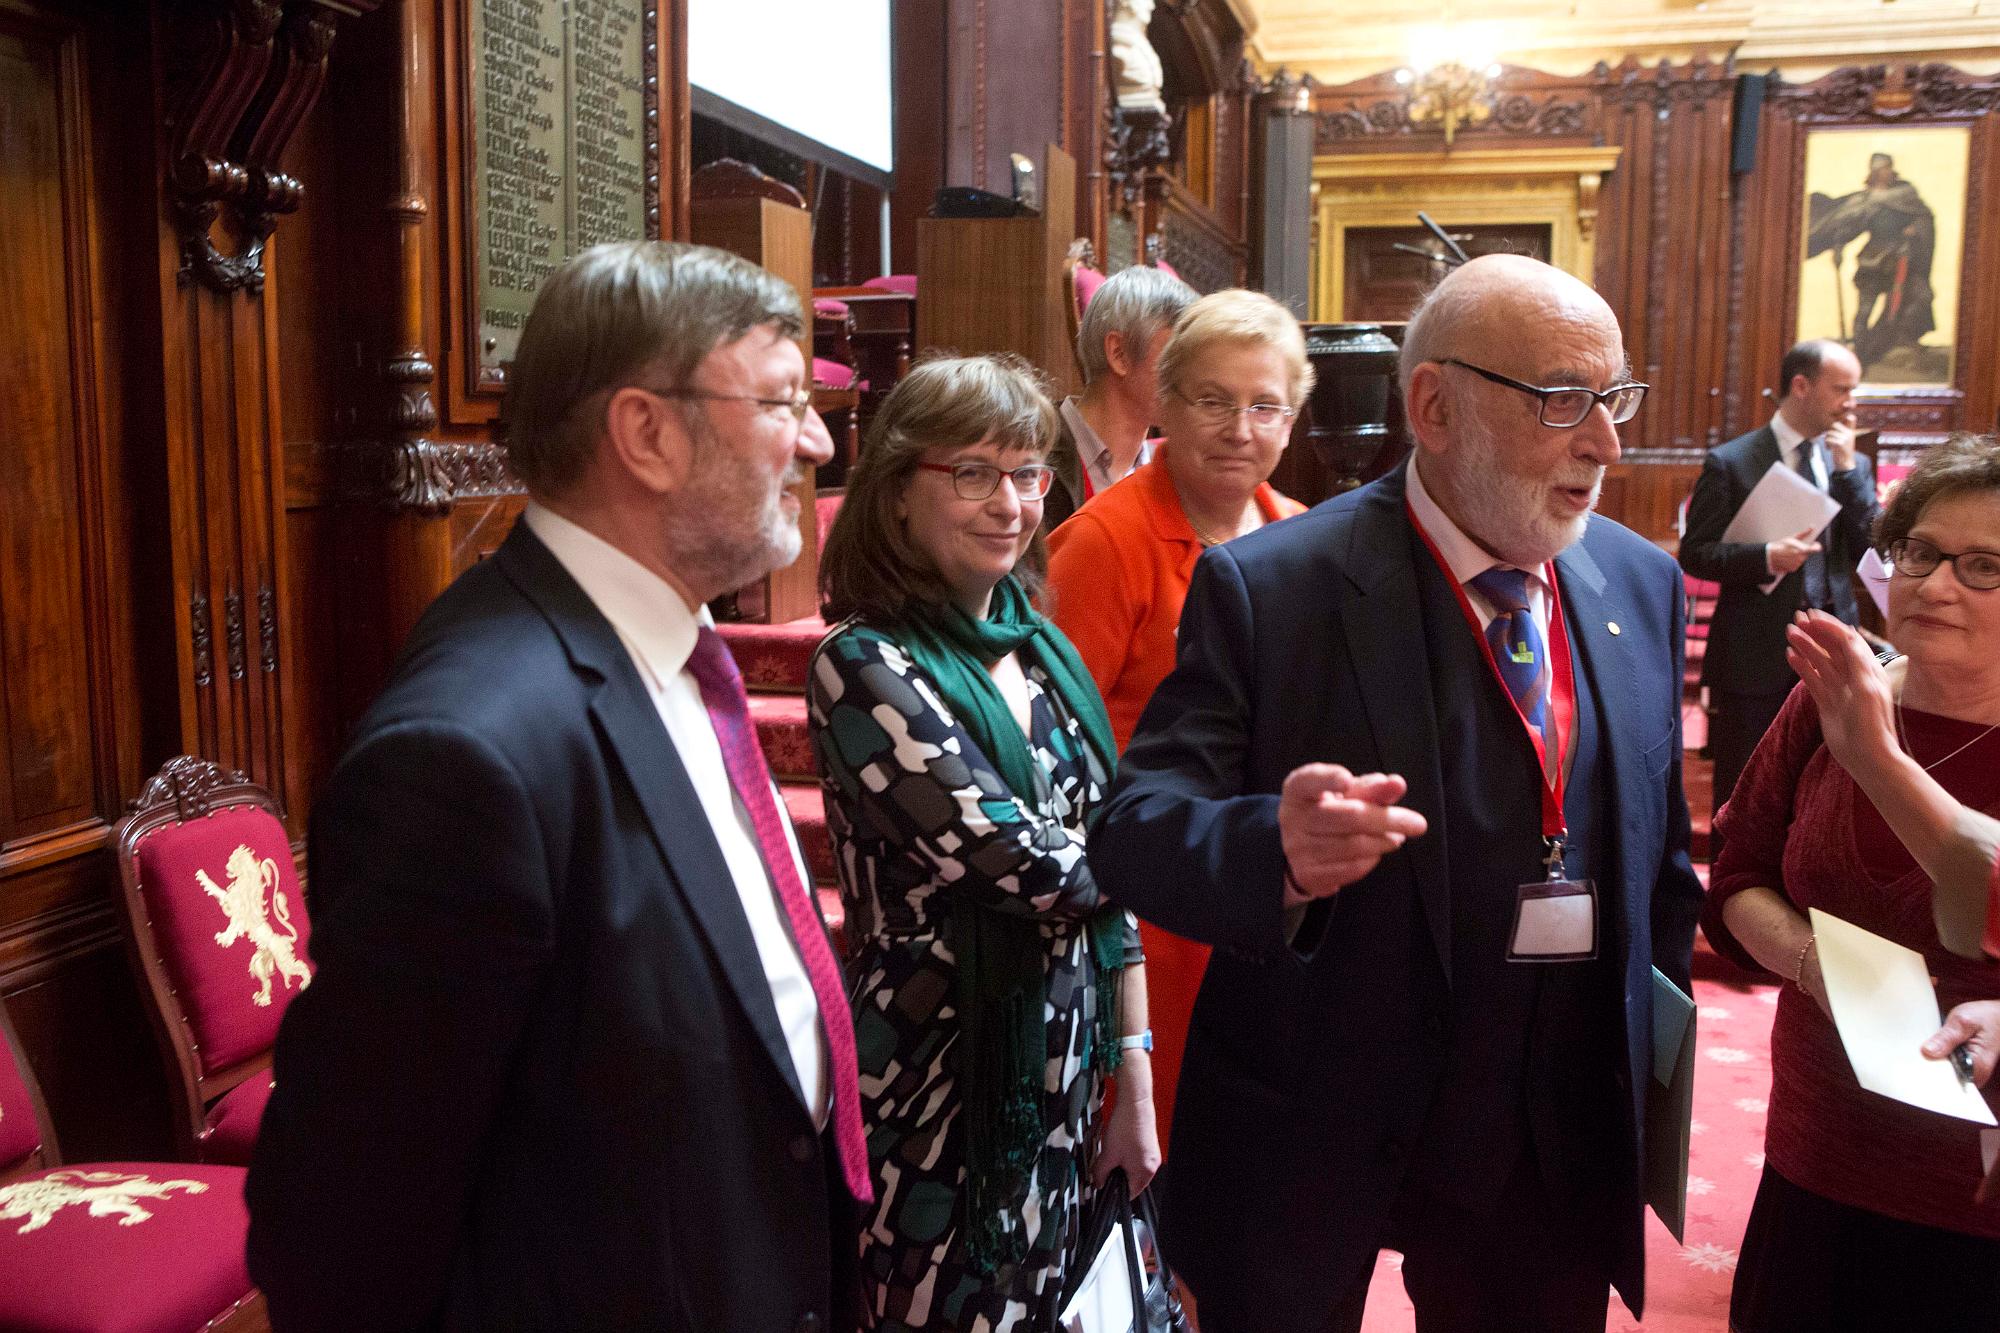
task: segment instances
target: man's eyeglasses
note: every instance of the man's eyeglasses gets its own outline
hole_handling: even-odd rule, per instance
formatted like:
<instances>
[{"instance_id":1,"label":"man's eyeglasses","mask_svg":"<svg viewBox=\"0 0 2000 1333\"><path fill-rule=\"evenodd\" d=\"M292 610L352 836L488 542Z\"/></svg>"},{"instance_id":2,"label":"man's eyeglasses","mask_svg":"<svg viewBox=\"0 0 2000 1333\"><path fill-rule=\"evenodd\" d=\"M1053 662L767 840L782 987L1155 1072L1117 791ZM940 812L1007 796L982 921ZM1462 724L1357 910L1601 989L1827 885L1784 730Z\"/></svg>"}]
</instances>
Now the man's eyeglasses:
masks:
<instances>
[{"instance_id":1,"label":"man's eyeglasses","mask_svg":"<svg viewBox=\"0 0 2000 1333\"><path fill-rule=\"evenodd\" d=\"M1560 429L1573 428L1582 424L1596 405L1602 403L1607 407L1613 424L1623 424L1635 416L1649 388L1646 383L1628 382L1615 385L1602 392L1578 386L1541 387L1522 382L1456 358L1444 358L1443 363L1468 370L1490 381L1539 399L1539 419L1542 425Z\"/></svg>"},{"instance_id":2,"label":"man's eyeglasses","mask_svg":"<svg viewBox=\"0 0 2000 1333\"><path fill-rule=\"evenodd\" d=\"M1887 554L1896 572L1915 579L1922 579L1934 572L1941 563L1951 563L1958 581L1968 589L1985 591L2000 588L2000 552L1974 549L1956 553L1946 553L1923 539L1905 537L1890 544Z\"/></svg>"},{"instance_id":3,"label":"man's eyeglasses","mask_svg":"<svg viewBox=\"0 0 2000 1333\"><path fill-rule=\"evenodd\" d=\"M797 421L802 423L811 406L812 400L810 391L802 389L788 397L766 398L753 395L723 394L689 389L679 390L662 390L638 386L660 398L705 401L739 401L752 403L771 410L785 410Z\"/></svg>"},{"instance_id":4,"label":"man's eyeglasses","mask_svg":"<svg viewBox=\"0 0 2000 1333\"><path fill-rule=\"evenodd\" d=\"M1025 464L1010 470L986 463L969 461L950 464L918 462L916 468L950 475L955 493L959 498L970 501L984 501L995 493L1003 476L1010 478L1020 501L1042 500L1051 488L1055 470L1048 465L1039 463Z\"/></svg>"},{"instance_id":5,"label":"man's eyeglasses","mask_svg":"<svg viewBox=\"0 0 2000 1333\"><path fill-rule=\"evenodd\" d=\"M1228 428L1239 415L1247 415L1252 429L1261 432L1268 432L1283 428L1296 414L1296 409L1282 404L1256 403L1239 407L1231 401L1205 396L1194 399L1175 386L1171 391L1190 406L1205 423L1214 428Z\"/></svg>"}]
</instances>

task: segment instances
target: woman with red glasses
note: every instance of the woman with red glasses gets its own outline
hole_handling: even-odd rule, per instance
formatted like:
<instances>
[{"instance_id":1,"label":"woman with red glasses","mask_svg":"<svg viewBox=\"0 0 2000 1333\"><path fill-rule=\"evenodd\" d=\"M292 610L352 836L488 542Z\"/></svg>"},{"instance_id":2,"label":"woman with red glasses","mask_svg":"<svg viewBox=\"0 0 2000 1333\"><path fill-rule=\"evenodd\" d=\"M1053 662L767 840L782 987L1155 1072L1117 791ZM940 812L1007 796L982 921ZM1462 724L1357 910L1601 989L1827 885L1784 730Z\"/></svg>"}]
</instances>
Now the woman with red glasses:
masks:
<instances>
[{"instance_id":1,"label":"woman with red glasses","mask_svg":"<svg viewBox=\"0 0 2000 1333\"><path fill-rule=\"evenodd\" d=\"M1084 853L1084 826L1107 790L1116 757L1101 699L1067 637L1032 606L1056 412L1025 362L978 356L919 364L884 401L821 558L827 619L836 622L811 664L808 710L847 915L861 1097L877 1203L863 1223L859 1271L866 1330L1054 1333L1059 1296L1080 1255L1083 1209L1115 1166L1140 1190L1160 1164L1152 1113L1144 972L1134 919L1101 899ZM1105 1076L1118 1070L1116 1108L1105 1113Z\"/></svg>"}]
</instances>

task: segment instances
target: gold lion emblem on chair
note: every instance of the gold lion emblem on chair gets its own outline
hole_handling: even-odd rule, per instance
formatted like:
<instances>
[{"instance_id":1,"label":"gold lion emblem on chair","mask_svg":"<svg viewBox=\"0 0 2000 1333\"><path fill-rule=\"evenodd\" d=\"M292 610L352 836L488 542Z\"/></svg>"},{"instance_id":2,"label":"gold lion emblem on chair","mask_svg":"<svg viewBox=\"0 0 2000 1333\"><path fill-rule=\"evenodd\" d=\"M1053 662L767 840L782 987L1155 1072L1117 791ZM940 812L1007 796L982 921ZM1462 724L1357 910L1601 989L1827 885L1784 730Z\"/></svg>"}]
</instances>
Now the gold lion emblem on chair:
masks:
<instances>
[{"instance_id":1,"label":"gold lion emblem on chair","mask_svg":"<svg viewBox=\"0 0 2000 1333\"><path fill-rule=\"evenodd\" d=\"M181 1179L156 1181L142 1174L64 1169L22 1182L0 1187L0 1222L26 1219L16 1234L25 1234L44 1228L63 1207L85 1206L91 1218L118 1216L118 1225L133 1226L150 1219L153 1214L141 1205L141 1200L164 1200L177 1190L192 1194L205 1193L209 1186L202 1181Z\"/></svg>"},{"instance_id":2,"label":"gold lion emblem on chair","mask_svg":"<svg viewBox=\"0 0 2000 1333\"><path fill-rule=\"evenodd\" d=\"M251 998L261 1008L272 1003L273 976L281 978L288 991L296 981L301 990L312 980L308 965L298 958L295 946L299 933L291 922L287 897L279 886L277 866L272 858L259 859L247 845L239 845L227 859L227 888L218 885L204 870L197 868L196 876L205 893L219 904L230 923L213 937L224 949L245 938L255 946L248 968L261 987Z\"/></svg>"}]
</instances>

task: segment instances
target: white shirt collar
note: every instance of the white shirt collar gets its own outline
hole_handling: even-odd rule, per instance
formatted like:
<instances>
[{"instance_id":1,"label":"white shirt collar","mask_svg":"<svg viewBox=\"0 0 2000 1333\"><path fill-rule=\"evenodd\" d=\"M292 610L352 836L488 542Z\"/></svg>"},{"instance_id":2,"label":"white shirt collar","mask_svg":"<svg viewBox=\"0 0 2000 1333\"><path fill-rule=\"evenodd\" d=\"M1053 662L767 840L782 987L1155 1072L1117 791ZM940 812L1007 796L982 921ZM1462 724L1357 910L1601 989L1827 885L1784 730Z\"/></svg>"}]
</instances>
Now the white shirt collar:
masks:
<instances>
[{"instance_id":1,"label":"white shirt collar","mask_svg":"<svg viewBox=\"0 0 2000 1333\"><path fill-rule=\"evenodd\" d=\"M1406 467L1406 495L1412 511L1423 530L1435 546L1453 577L1463 587L1473 579L1494 567L1514 567L1490 555L1459 527L1428 493L1423 483L1417 463L1417 455L1414 451ZM1527 570L1533 584L1546 584L1543 570Z\"/></svg>"},{"instance_id":2,"label":"white shirt collar","mask_svg":"<svg viewBox=\"0 0 2000 1333\"><path fill-rule=\"evenodd\" d=\"M1781 409L1774 414L1770 424L1782 454L1787 460L1794 459L1801 444L1808 438L1800 433L1790 422Z\"/></svg>"},{"instance_id":3,"label":"white shirt collar","mask_svg":"<svg viewBox=\"0 0 2000 1333\"><path fill-rule=\"evenodd\" d=\"M678 590L630 556L592 532L531 500L525 508L524 520L607 619L655 692L684 668L694 648L698 629L713 623L706 606L692 610Z\"/></svg>"}]
</instances>

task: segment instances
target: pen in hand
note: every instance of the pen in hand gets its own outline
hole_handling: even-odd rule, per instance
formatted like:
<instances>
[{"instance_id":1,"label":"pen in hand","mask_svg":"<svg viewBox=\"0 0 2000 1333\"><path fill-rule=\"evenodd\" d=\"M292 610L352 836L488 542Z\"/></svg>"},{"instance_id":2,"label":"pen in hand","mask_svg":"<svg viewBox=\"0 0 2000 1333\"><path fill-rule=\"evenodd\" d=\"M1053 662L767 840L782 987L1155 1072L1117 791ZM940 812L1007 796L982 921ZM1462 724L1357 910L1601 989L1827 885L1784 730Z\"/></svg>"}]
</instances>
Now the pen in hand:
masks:
<instances>
[{"instance_id":1,"label":"pen in hand","mask_svg":"<svg viewBox=\"0 0 2000 1333\"><path fill-rule=\"evenodd\" d=\"M1960 1043L1951 1050L1949 1058L1961 1086L1970 1087L1974 1085L1974 1069L1968 1044Z\"/></svg>"}]
</instances>

